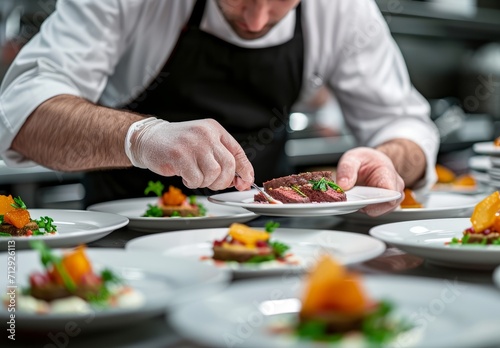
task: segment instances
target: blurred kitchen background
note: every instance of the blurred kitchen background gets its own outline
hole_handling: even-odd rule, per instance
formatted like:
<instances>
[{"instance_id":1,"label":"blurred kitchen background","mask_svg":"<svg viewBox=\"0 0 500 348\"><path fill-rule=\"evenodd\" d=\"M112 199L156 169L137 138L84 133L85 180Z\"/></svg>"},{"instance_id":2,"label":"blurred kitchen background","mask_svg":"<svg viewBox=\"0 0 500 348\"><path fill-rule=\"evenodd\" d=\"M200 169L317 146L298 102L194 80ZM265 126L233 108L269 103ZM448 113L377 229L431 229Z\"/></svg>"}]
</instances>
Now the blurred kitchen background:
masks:
<instances>
[{"instance_id":1,"label":"blurred kitchen background","mask_svg":"<svg viewBox=\"0 0 500 348\"><path fill-rule=\"evenodd\" d=\"M500 0L376 0L405 58L414 85L430 102L432 109L432 117L441 132L441 147L438 162L447 166L459 174L467 172L468 158L473 155L471 147L474 142L490 141L500 135ZM293 110L290 119L290 138L285 149L292 162L302 170L335 165L343 152L357 144L343 123L341 111L334 97L323 91L314 100ZM0 160L0 193L20 194L30 207L84 209L82 201L85 194L79 173L59 173L40 167L20 169L8 168ZM44 20L53 12L57 0L0 0L0 81L19 50L38 32Z\"/></svg>"}]
</instances>

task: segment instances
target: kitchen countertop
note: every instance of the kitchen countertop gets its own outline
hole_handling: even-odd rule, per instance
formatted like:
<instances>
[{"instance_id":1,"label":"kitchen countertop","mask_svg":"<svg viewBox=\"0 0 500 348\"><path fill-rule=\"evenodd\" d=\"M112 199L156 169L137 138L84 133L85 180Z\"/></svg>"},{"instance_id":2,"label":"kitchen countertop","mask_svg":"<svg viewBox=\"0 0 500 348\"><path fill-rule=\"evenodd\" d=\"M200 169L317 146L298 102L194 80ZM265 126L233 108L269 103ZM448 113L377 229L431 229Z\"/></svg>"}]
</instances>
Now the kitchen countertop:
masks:
<instances>
[{"instance_id":1,"label":"kitchen countertop","mask_svg":"<svg viewBox=\"0 0 500 348\"><path fill-rule=\"evenodd\" d=\"M4 346L28 347L101 347L105 346L136 347L201 348L201 346L181 337L168 325L164 316L160 316L126 327L101 333L94 333L70 338L56 333L38 334L22 332L16 332L16 344L12 346L12 342L0 343ZM418 257L403 252L393 247L389 247L381 256L366 262L349 267L364 274L380 274L403 275L455 281L472 282L488 288L494 288L491 271L473 271L440 267L433 265ZM367 234L370 226L366 225L360 225L348 222L339 217L289 218L272 218L280 223L282 227L299 228L329 229ZM124 228L114 232L102 239L89 244L89 247L123 248L127 241L145 234L140 232ZM269 217L261 217L248 223L252 226L263 226Z\"/></svg>"}]
</instances>

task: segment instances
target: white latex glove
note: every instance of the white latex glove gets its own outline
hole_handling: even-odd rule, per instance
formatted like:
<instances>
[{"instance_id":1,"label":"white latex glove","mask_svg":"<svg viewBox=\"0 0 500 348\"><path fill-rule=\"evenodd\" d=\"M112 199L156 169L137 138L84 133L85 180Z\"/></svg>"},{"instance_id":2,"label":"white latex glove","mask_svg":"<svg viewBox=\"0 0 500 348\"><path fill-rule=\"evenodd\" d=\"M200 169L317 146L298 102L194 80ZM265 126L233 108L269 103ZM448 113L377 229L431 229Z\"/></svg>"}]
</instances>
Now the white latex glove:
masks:
<instances>
[{"instance_id":1,"label":"white latex glove","mask_svg":"<svg viewBox=\"0 0 500 348\"><path fill-rule=\"evenodd\" d=\"M397 208L404 197L404 189L405 185L403 180L396 170L390 158L380 151L370 148L364 147L360 147L348 151L342 156L338 163L336 177L336 183L345 190L349 190L355 185L376 187L399 191L402 195L400 199L385 203L370 205L360 210L370 216L378 216L388 212Z\"/></svg>"},{"instance_id":2,"label":"white latex glove","mask_svg":"<svg viewBox=\"0 0 500 348\"><path fill-rule=\"evenodd\" d=\"M131 124L125 140L125 152L133 165L140 168L146 168L158 174L165 176L181 176L186 187L191 188L207 187L213 190L219 190L234 186L239 190L246 190L254 180L254 172L252 166L238 142L215 120L211 119L172 123L154 118L148 118ZM235 178L235 172L238 172L243 179Z\"/></svg>"}]
</instances>

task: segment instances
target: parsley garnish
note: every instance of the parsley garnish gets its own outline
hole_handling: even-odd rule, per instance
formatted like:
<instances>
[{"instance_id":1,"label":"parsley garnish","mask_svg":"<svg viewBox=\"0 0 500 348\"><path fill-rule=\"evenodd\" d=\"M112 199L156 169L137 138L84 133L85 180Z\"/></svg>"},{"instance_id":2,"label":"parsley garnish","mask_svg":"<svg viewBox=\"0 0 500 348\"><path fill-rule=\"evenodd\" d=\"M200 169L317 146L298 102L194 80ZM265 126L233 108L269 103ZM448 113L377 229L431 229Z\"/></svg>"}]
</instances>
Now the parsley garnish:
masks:
<instances>
[{"instance_id":1,"label":"parsley garnish","mask_svg":"<svg viewBox=\"0 0 500 348\"><path fill-rule=\"evenodd\" d=\"M319 181L313 180L309 180L309 183L311 183L314 190L320 190L324 192L328 190L328 186L329 187L335 190L335 191L343 193L344 192L340 186L339 186L332 181L327 179L323 176Z\"/></svg>"},{"instance_id":2,"label":"parsley garnish","mask_svg":"<svg viewBox=\"0 0 500 348\"><path fill-rule=\"evenodd\" d=\"M279 227L281 225L277 222L271 221L268 221L265 225L265 230L267 233L271 233L275 231L275 229Z\"/></svg>"},{"instance_id":3,"label":"parsley garnish","mask_svg":"<svg viewBox=\"0 0 500 348\"><path fill-rule=\"evenodd\" d=\"M0 237L12 237L12 235L8 233L0 232Z\"/></svg>"},{"instance_id":4,"label":"parsley garnish","mask_svg":"<svg viewBox=\"0 0 500 348\"><path fill-rule=\"evenodd\" d=\"M164 185L159 181L154 182L149 180L148 185L144 192L145 195L149 194L151 192L155 193L158 197L161 197L164 189Z\"/></svg>"},{"instance_id":5,"label":"parsley garnish","mask_svg":"<svg viewBox=\"0 0 500 348\"><path fill-rule=\"evenodd\" d=\"M156 205L148 204L148 208L143 216L144 217L162 217L163 215L163 211Z\"/></svg>"},{"instance_id":6,"label":"parsley garnish","mask_svg":"<svg viewBox=\"0 0 500 348\"><path fill-rule=\"evenodd\" d=\"M272 242L269 242L269 244L277 257L281 258L285 256L286 250L287 252L290 248L289 246L283 243L276 241Z\"/></svg>"},{"instance_id":7,"label":"parsley garnish","mask_svg":"<svg viewBox=\"0 0 500 348\"><path fill-rule=\"evenodd\" d=\"M53 224L54 220L51 218L47 216L43 217L39 217L41 218L35 221L39 227L39 229L38 230L34 230L33 233L35 235L42 235L48 233L52 233L57 232L57 226ZM45 231L40 231L43 229Z\"/></svg>"},{"instance_id":8,"label":"parsley garnish","mask_svg":"<svg viewBox=\"0 0 500 348\"><path fill-rule=\"evenodd\" d=\"M249 259L250 260L245 261L245 263L258 263L270 261L274 260L277 258L273 255L256 255Z\"/></svg>"}]
</instances>

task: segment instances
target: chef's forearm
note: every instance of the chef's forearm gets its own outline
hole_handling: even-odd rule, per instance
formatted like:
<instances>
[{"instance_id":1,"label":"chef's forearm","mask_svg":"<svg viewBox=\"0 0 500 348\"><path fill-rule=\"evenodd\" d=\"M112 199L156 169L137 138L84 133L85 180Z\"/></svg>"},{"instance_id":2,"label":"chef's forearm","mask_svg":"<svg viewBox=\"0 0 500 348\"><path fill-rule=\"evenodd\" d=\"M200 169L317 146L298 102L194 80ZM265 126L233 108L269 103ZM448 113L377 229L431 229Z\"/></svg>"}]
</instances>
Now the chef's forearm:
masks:
<instances>
[{"instance_id":1,"label":"chef's forearm","mask_svg":"<svg viewBox=\"0 0 500 348\"><path fill-rule=\"evenodd\" d=\"M124 151L124 139L130 124L143 118L139 115L111 109L95 105L81 98L67 95L61 95L48 100L42 104L32 113L24 124L12 143L12 149L37 163L52 169L62 171L79 171L100 168L111 168L126 167L131 165Z\"/></svg>"},{"instance_id":2,"label":"chef's forearm","mask_svg":"<svg viewBox=\"0 0 500 348\"><path fill-rule=\"evenodd\" d=\"M427 160L424 153L421 148L417 144L410 140L404 139L393 139L378 146L376 149L386 154L392 161L397 171L403 179L406 187L410 187L423 177L425 173Z\"/></svg>"}]
</instances>

